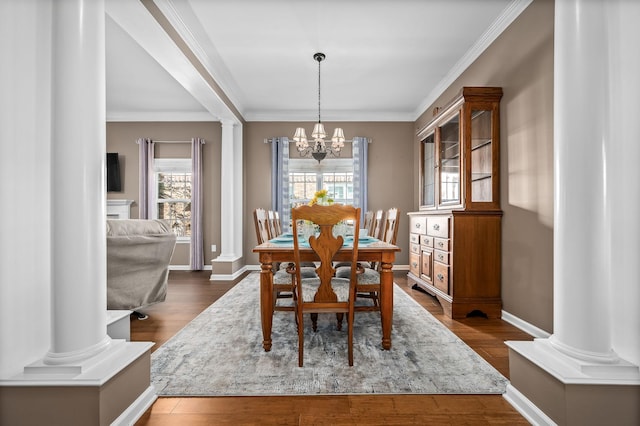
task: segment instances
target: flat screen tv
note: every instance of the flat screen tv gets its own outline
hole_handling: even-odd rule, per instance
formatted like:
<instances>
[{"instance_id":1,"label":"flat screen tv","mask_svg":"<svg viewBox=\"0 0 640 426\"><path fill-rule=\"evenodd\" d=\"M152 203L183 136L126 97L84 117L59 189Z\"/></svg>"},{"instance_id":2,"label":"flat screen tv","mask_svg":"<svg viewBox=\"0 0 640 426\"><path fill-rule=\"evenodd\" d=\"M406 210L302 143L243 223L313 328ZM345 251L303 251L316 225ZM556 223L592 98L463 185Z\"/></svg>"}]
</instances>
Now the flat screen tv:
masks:
<instances>
[{"instance_id":1,"label":"flat screen tv","mask_svg":"<svg viewBox=\"0 0 640 426\"><path fill-rule=\"evenodd\" d=\"M106 164L106 174L107 192L121 192L121 179L119 159L118 153L107 153Z\"/></svg>"}]
</instances>

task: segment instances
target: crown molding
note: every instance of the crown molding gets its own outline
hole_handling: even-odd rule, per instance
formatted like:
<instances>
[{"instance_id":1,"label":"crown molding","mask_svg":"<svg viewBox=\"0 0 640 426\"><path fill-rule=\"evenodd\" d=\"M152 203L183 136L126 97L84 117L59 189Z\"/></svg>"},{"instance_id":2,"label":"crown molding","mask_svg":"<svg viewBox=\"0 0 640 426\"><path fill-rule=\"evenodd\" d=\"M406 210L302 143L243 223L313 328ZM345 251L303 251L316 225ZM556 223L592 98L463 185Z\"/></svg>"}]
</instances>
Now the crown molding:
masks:
<instances>
[{"instance_id":1,"label":"crown molding","mask_svg":"<svg viewBox=\"0 0 640 426\"><path fill-rule=\"evenodd\" d=\"M170 111L153 112L149 111L112 111L107 114L106 119L107 122L187 122L218 122L220 119L205 111L199 112Z\"/></svg>"},{"instance_id":2,"label":"crown molding","mask_svg":"<svg viewBox=\"0 0 640 426\"><path fill-rule=\"evenodd\" d=\"M452 68L446 76L441 80L420 104L413 115L413 121L417 120L456 79L468 68L525 9L531 4L533 0L516 0L508 5L503 12L483 34L478 40Z\"/></svg>"},{"instance_id":3,"label":"crown molding","mask_svg":"<svg viewBox=\"0 0 640 426\"><path fill-rule=\"evenodd\" d=\"M355 122L359 121L366 122L414 122L413 112L408 112L404 113L400 112L370 111L345 111L339 112L323 111L322 118L322 122ZM263 122L273 121L300 122L315 122L317 113L312 111L290 110L281 110L276 112L272 111L266 113L259 111L247 111L244 116L246 121Z\"/></svg>"}]
</instances>

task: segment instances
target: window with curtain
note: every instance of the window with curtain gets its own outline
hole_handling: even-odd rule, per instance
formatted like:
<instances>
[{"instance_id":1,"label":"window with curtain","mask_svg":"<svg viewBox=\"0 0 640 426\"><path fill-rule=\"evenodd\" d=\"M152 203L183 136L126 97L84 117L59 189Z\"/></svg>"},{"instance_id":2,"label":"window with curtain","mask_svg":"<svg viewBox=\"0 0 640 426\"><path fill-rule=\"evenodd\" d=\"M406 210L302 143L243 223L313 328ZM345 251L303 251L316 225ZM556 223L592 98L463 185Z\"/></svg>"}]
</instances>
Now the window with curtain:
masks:
<instances>
[{"instance_id":1,"label":"window with curtain","mask_svg":"<svg viewBox=\"0 0 640 426\"><path fill-rule=\"evenodd\" d=\"M313 197L316 191L326 189L329 195L336 203L349 204L354 204L353 160L349 158L344 159L324 159L320 165L313 159L289 159L289 190L290 200L289 205L293 206L308 203Z\"/></svg>"},{"instance_id":2,"label":"window with curtain","mask_svg":"<svg viewBox=\"0 0 640 426\"><path fill-rule=\"evenodd\" d=\"M271 139L271 173L272 209L279 212L284 231L290 230L290 209L294 206L307 203L312 199L315 192L321 189L326 189L336 202L354 205L361 208L363 213L367 210L368 186L367 172L368 144L368 139L363 137L354 137L352 143L352 157L344 158L326 158L320 163L313 159L294 157L289 156L289 141L287 137L276 137Z\"/></svg>"},{"instance_id":3,"label":"window with curtain","mask_svg":"<svg viewBox=\"0 0 640 426\"><path fill-rule=\"evenodd\" d=\"M191 205L192 183L192 166L191 159L179 159L161 158L153 160L153 174L155 193L155 199L153 203L153 218L168 220L179 241L190 241L191 233Z\"/></svg>"}]
</instances>

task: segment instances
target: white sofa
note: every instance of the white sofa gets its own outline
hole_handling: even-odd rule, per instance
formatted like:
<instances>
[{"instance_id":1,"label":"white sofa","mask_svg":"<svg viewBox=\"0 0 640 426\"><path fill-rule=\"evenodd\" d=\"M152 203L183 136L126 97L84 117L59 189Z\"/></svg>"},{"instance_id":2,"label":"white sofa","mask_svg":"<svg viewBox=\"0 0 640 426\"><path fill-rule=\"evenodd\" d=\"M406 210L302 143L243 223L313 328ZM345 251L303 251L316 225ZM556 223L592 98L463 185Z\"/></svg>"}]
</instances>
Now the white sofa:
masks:
<instances>
[{"instance_id":1,"label":"white sofa","mask_svg":"<svg viewBox=\"0 0 640 426\"><path fill-rule=\"evenodd\" d=\"M136 310L165 300L166 296L169 265L176 243L176 236L172 231L168 222L163 220L122 219L124 220L107 220L107 310Z\"/></svg>"}]
</instances>

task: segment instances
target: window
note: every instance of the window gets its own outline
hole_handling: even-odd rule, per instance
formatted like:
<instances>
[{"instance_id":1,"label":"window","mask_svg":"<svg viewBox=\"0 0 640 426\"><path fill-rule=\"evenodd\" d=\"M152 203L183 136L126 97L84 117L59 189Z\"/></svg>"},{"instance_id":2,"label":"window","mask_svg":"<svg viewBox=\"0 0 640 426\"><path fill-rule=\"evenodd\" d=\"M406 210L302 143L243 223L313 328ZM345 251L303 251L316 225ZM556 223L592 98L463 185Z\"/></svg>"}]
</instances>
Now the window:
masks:
<instances>
[{"instance_id":1,"label":"window","mask_svg":"<svg viewBox=\"0 0 640 426\"><path fill-rule=\"evenodd\" d=\"M168 220L179 241L189 241L191 234L191 194L192 190L191 171L191 159L162 159L154 159L154 186L156 190L153 215L154 218Z\"/></svg>"},{"instance_id":2,"label":"window","mask_svg":"<svg viewBox=\"0 0 640 426\"><path fill-rule=\"evenodd\" d=\"M291 159L289 165L289 183L290 205L294 206L308 203L313 197L316 191L323 189L327 190L329 195L336 203L349 204L354 204L353 171L353 161L350 159L324 159L320 165L314 159Z\"/></svg>"}]
</instances>

